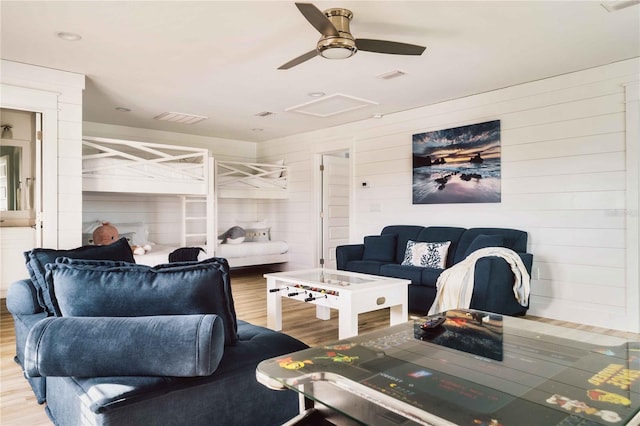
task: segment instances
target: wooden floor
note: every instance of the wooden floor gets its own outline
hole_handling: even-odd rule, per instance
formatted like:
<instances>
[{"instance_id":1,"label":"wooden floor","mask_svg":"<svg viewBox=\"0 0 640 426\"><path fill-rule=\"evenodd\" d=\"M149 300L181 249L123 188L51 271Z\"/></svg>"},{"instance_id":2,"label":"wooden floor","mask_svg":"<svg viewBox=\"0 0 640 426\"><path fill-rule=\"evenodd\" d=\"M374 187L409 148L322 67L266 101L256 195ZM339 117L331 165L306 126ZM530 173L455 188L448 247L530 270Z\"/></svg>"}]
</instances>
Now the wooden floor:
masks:
<instances>
[{"instance_id":1,"label":"wooden floor","mask_svg":"<svg viewBox=\"0 0 640 426\"><path fill-rule=\"evenodd\" d=\"M0 426L27 426L52 425L44 411L44 405L38 405L32 392L19 367L13 360L15 353L15 338L12 319L6 308L3 298L0 308ZM338 340L338 329L337 312L332 309L330 321L315 320L315 306L283 299L283 332L293 336L312 346L323 344ZM235 305L238 318L257 325L266 326L266 281L261 275L266 271L256 269L232 270L232 282ZM359 315L359 332L363 333L389 326L389 309ZM635 340L640 340L639 334L604 329L529 316L529 319L582 330L598 332Z\"/></svg>"}]
</instances>

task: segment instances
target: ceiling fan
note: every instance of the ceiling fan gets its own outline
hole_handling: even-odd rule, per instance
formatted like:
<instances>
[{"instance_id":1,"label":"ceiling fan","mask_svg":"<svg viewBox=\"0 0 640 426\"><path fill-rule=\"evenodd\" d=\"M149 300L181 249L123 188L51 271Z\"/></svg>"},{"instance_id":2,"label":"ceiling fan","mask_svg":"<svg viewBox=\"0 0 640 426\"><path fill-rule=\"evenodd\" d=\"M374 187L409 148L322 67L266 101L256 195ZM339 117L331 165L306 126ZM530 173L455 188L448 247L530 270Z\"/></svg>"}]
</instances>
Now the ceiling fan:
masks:
<instances>
[{"instance_id":1,"label":"ceiling fan","mask_svg":"<svg viewBox=\"0 0 640 426\"><path fill-rule=\"evenodd\" d=\"M367 39L355 39L350 32L349 24L354 15L351 11L343 8L331 8L322 12L314 5L310 3L294 3L302 14L322 35L315 49L304 54L282 65L277 69L289 69L319 55L331 59L344 59L352 56L359 50L380 53L406 55L421 55L427 47L404 43L383 40Z\"/></svg>"}]
</instances>

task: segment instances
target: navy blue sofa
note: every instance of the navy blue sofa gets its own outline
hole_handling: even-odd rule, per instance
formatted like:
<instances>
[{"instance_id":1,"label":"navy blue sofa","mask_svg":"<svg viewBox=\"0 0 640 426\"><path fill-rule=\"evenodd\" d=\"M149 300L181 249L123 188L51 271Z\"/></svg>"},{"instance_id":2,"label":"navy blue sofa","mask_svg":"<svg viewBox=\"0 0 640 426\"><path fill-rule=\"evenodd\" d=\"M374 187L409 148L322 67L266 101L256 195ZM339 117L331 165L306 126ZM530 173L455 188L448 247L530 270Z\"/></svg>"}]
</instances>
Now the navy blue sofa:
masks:
<instances>
[{"instance_id":1,"label":"navy blue sofa","mask_svg":"<svg viewBox=\"0 0 640 426\"><path fill-rule=\"evenodd\" d=\"M527 233L523 231L503 228L492 228L428 227L413 225L392 225L384 227L379 236L366 236L363 244L342 245L336 248L337 269L342 270L412 280L408 288L409 311L422 315L427 313L436 298L436 282L443 270L457 264L472 252L478 249L491 246L500 246L508 248L516 252L522 260L530 275L533 255L526 252ZM478 260L475 267L475 279L470 308L508 315L525 315L527 308L516 300L513 293L514 275L508 263L500 257L486 257ZM446 257L443 261L443 268L403 265L408 241L421 242L450 242Z\"/></svg>"},{"instance_id":2,"label":"navy blue sofa","mask_svg":"<svg viewBox=\"0 0 640 426\"><path fill-rule=\"evenodd\" d=\"M16 335L16 360L22 367L39 403L46 402L47 413L55 425L187 425L231 424L236 425L280 425L298 414L298 397L293 391L272 391L257 382L255 375L257 364L263 360L307 348L305 344L287 335L236 319L231 290L228 263L223 259L211 259L201 262L185 262L149 267L132 263L131 250L124 239L109 246L63 250L36 249L24 254L31 277L12 284L7 294L7 307L14 318Z\"/></svg>"}]
</instances>

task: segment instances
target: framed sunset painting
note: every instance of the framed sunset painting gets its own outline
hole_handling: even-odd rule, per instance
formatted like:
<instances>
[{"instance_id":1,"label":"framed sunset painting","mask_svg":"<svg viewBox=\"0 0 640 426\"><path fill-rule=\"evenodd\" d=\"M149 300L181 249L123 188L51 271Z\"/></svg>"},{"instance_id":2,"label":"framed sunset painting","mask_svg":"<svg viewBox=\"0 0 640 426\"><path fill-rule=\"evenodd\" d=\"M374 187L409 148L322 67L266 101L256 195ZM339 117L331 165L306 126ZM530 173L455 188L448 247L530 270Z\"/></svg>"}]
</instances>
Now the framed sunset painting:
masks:
<instances>
[{"instance_id":1,"label":"framed sunset painting","mask_svg":"<svg viewBox=\"0 0 640 426\"><path fill-rule=\"evenodd\" d=\"M501 153L500 120L428 132L413 135L413 204L472 203L499 203L501 199Z\"/></svg>"}]
</instances>

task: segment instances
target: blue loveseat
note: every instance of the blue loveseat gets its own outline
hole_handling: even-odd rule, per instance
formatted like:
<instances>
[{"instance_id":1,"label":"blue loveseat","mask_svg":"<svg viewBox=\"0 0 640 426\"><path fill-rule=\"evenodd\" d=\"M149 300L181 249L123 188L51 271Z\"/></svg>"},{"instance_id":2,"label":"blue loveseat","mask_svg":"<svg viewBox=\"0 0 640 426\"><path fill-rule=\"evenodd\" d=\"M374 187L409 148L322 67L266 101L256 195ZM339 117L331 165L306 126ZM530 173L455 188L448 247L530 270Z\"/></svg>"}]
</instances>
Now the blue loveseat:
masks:
<instances>
[{"instance_id":1,"label":"blue loveseat","mask_svg":"<svg viewBox=\"0 0 640 426\"><path fill-rule=\"evenodd\" d=\"M31 278L12 283L7 296L7 306L14 318L16 334L16 360L22 367L39 403L47 402L46 410L55 425L143 425L281 424L298 414L298 397L292 391L272 391L259 384L255 378L256 365L263 360L307 348L305 344L289 336L236 319L231 290L228 263L223 259L211 259L201 262L182 262L151 267L134 264L129 244L123 239L108 246L87 246L72 250L35 249L24 254Z\"/></svg>"},{"instance_id":2,"label":"blue loveseat","mask_svg":"<svg viewBox=\"0 0 640 426\"><path fill-rule=\"evenodd\" d=\"M337 269L412 280L408 288L409 311L420 314L426 314L435 300L437 279L444 270L460 262L473 252L482 248L498 246L510 249L518 254L530 275L533 256L526 252L527 240L527 233L523 231L503 228L476 228L444 227L438 226L426 227L414 225L393 225L384 227L380 235L364 237L364 244L341 245L336 248ZM473 293L470 308L510 315L525 315L527 308L516 300L513 293L514 275L508 263L500 257L486 257L478 260L475 266L475 276ZM441 264L435 267L418 266L402 264L408 252L407 246L410 241L417 242L438 243L447 242L446 251L440 250ZM435 245L434 254L437 258L439 246Z\"/></svg>"}]
</instances>

